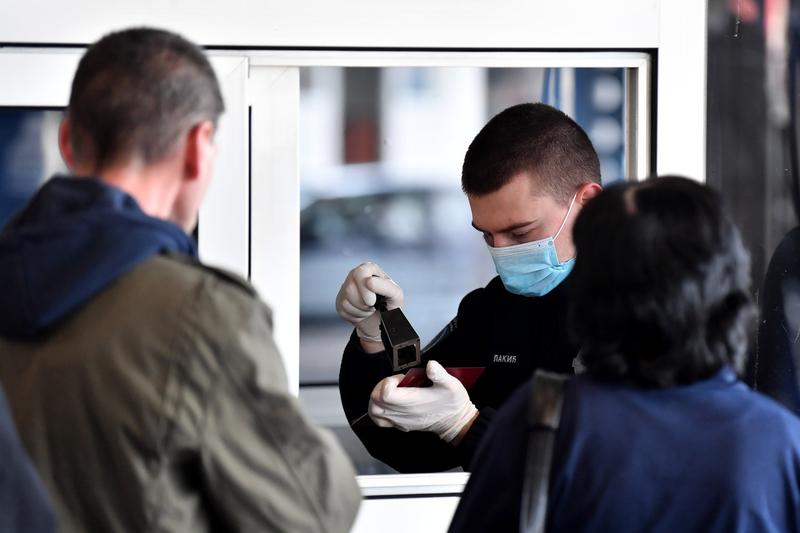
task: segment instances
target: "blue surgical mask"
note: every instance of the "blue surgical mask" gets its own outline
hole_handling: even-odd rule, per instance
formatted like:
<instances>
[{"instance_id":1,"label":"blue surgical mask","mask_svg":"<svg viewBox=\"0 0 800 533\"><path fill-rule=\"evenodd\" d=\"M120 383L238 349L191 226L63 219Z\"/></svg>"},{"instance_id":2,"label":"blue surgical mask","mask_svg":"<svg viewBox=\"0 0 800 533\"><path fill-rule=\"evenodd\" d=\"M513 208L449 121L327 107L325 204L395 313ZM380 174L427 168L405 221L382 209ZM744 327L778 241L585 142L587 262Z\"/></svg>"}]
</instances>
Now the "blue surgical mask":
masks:
<instances>
[{"instance_id":1,"label":"blue surgical mask","mask_svg":"<svg viewBox=\"0 0 800 533\"><path fill-rule=\"evenodd\" d=\"M560 234L565 225L576 199L576 194L570 202L569 208L559 229L553 237L512 246L497 248L489 246L489 250L495 264L496 269L505 287L509 292L524 296L542 296L548 293L563 281L570 273L574 264L574 258L563 262L559 261L556 253L555 240Z\"/></svg>"}]
</instances>

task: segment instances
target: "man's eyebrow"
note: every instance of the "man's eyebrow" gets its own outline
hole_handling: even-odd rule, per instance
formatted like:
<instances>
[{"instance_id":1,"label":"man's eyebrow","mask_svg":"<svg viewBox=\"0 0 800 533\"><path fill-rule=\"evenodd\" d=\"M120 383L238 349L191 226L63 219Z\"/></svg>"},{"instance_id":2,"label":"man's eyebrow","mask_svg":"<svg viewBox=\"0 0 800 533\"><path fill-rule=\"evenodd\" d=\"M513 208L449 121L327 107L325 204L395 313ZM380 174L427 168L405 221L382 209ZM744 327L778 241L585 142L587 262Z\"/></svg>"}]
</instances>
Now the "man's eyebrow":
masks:
<instances>
[{"instance_id":1,"label":"man's eyebrow","mask_svg":"<svg viewBox=\"0 0 800 533\"><path fill-rule=\"evenodd\" d=\"M539 220L530 221L513 225L500 230L495 233L507 233L525 227L535 224ZM490 233L482 229L478 226L472 220L471 224L473 228L480 232L485 233Z\"/></svg>"}]
</instances>

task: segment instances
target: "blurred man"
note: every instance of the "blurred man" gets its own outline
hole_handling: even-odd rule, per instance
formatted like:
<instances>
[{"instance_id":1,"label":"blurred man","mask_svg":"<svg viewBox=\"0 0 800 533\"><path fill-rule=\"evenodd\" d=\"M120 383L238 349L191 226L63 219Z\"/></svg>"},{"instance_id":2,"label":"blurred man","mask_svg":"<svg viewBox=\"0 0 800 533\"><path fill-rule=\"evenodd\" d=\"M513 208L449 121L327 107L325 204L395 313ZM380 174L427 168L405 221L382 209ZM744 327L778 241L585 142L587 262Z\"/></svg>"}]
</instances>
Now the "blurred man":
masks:
<instances>
[{"instance_id":1,"label":"blurred man","mask_svg":"<svg viewBox=\"0 0 800 533\"><path fill-rule=\"evenodd\" d=\"M5 291L0 308L0 374L25 445L40 470L54 498L63 531L348 531L358 508L359 494L350 463L330 435L312 426L288 390L283 365L272 338L271 313L244 279L199 263L191 237L215 160L214 131L224 106L215 74L201 50L177 35L153 29L136 29L110 34L89 48L78 66L60 136L61 151L75 176L51 178L0 234L0 276Z\"/></svg>"},{"instance_id":2,"label":"blurred man","mask_svg":"<svg viewBox=\"0 0 800 533\"><path fill-rule=\"evenodd\" d=\"M576 214L601 190L598 157L586 133L563 112L543 104L522 104L506 109L488 122L471 143L464 160L461 183L470 203L474 228L482 234L499 274L484 288L473 291L462 300L456 318L428 345L423 356L433 386L425 388L398 387L403 375L395 374L381 340L375 295L385 295L388 309L403 307L404 293L377 264L367 263L354 268L345 279L337 298L337 312L356 328L343 355L340 376L340 390L345 411L355 431L372 455L402 472L441 471L460 466L469 470L472 457L496 410L537 368L570 373L579 350L567 331L568 278L575 256L571 233ZM470 392L442 367L487 367ZM445 272L431 272L432 277L449 275ZM361 416L368 411L372 424Z\"/></svg>"}]
</instances>

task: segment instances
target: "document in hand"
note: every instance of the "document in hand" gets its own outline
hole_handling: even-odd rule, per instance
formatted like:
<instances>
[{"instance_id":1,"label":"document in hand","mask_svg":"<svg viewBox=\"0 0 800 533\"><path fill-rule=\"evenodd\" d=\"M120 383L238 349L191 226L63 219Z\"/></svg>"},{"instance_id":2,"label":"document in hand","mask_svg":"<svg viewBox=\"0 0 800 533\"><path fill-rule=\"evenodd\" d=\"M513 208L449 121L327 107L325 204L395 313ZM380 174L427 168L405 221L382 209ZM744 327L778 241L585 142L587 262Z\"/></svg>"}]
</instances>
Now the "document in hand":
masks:
<instances>
[{"instance_id":1,"label":"document in hand","mask_svg":"<svg viewBox=\"0 0 800 533\"><path fill-rule=\"evenodd\" d=\"M445 367L446 371L458 379L464 386L468 392L485 370L485 367ZM410 369L405 375L405 378L399 383L398 387L427 387L432 386L432 382L427 378L425 367L418 367Z\"/></svg>"}]
</instances>

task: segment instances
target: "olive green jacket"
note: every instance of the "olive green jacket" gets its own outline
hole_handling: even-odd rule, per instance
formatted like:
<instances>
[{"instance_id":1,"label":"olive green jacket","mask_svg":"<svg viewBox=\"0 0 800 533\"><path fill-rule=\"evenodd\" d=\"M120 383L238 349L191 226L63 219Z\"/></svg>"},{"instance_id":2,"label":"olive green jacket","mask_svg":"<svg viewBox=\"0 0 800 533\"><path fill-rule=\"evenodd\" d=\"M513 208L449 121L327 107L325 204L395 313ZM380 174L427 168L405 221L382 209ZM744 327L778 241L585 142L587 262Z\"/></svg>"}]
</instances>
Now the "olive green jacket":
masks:
<instances>
[{"instance_id":1,"label":"olive green jacket","mask_svg":"<svg viewBox=\"0 0 800 533\"><path fill-rule=\"evenodd\" d=\"M350 462L329 432L313 427L288 389L283 364L272 338L270 312L247 282L232 274L212 269L175 255L150 258L107 287L42 338L32 342L0 341L0 375L20 436L49 489L63 532L173 532L232 531L343 532L350 529L361 499Z\"/></svg>"}]
</instances>

